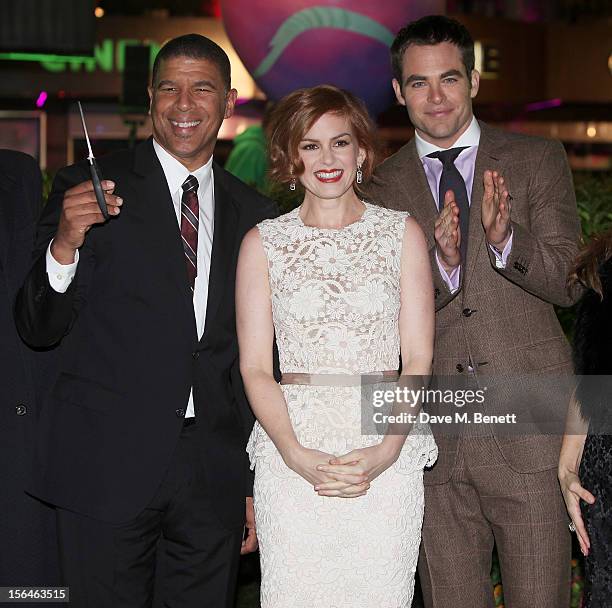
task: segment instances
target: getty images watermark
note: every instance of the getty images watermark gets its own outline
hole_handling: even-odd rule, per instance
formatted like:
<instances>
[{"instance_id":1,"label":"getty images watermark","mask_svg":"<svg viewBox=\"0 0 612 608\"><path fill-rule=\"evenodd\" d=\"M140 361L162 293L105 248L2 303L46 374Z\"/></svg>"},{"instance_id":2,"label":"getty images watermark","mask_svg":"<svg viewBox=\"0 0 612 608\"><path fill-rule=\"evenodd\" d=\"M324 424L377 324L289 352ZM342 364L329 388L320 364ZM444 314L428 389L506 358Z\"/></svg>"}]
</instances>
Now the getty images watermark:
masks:
<instances>
[{"instance_id":1,"label":"getty images watermark","mask_svg":"<svg viewBox=\"0 0 612 608\"><path fill-rule=\"evenodd\" d=\"M612 393L612 376L581 376L553 374L517 374L476 376L470 373L429 378L420 376L402 376L396 382L381 382L374 376L361 376L361 417L363 434L406 433L430 433L432 428L446 435L460 436L475 430L479 433L493 431L495 435L548 435L579 434L585 431L582 427L566 428L568 406L575 393L584 396L584 414L590 413L585 402L591 403L591 410L609 412L603 421L591 417L590 433L606 433L612 429L612 409L596 405L600 402L606 403Z\"/></svg>"},{"instance_id":2,"label":"getty images watermark","mask_svg":"<svg viewBox=\"0 0 612 608\"><path fill-rule=\"evenodd\" d=\"M423 387L415 389L404 386L396 386L391 389L373 389L372 394L372 404L374 409L372 416L374 424L412 424L416 423L447 424L491 423L500 424L517 424L517 413L493 414L486 414L481 411L469 412L462 408L467 405L484 405L487 387L473 390L469 389L436 389ZM461 410L446 414L440 413L435 414L425 409L420 409L427 405L450 405ZM395 410L384 411L393 405L398 406Z\"/></svg>"}]
</instances>

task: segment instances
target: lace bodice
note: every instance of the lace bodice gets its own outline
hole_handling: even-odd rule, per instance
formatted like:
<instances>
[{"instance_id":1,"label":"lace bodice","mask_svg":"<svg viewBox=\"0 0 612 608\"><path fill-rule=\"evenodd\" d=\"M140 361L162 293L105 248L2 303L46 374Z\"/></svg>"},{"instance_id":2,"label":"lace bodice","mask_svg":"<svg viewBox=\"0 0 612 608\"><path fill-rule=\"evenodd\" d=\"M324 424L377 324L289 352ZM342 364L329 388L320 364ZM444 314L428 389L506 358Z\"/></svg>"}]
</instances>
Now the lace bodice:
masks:
<instances>
[{"instance_id":1,"label":"lace bodice","mask_svg":"<svg viewBox=\"0 0 612 608\"><path fill-rule=\"evenodd\" d=\"M397 369L399 364L399 334L398 323L400 304L400 260L406 213L384 209L366 203L365 211L359 220L342 229L324 229L303 225L298 208L280 217L259 223L259 231L268 260L273 316L282 372L327 373L362 373Z\"/></svg>"}]
</instances>

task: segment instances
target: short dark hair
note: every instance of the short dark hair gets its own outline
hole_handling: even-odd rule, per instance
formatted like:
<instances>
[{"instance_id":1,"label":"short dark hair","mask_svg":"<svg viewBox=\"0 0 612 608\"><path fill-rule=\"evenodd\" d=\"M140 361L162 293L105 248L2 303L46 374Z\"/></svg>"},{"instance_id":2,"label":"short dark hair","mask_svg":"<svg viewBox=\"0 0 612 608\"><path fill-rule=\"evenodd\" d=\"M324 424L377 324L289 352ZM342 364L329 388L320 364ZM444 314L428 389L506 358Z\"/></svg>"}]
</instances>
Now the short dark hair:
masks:
<instances>
[{"instance_id":1,"label":"short dark hair","mask_svg":"<svg viewBox=\"0 0 612 608\"><path fill-rule=\"evenodd\" d=\"M229 58L223 49L213 41L208 38L198 34L188 34L169 40L160 50L155 59L152 72L152 83L154 87L156 84L161 62L168 59L178 57L188 57L194 59L205 59L216 65L218 69L227 90L231 90L231 70Z\"/></svg>"},{"instance_id":2,"label":"short dark hair","mask_svg":"<svg viewBox=\"0 0 612 608\"><path fill-rule=\"evenodd\" d=\"M401 85L402 79L402 66L404 54L407 48L412 45L435 45L445 42L450 42L459 48L468 79L468 81L475 66L474 42L467 28L457 20L441 15L430 15L410 23L399 31L391 47L391 58L393 74Z\"/></svg>"},{"instance_id":3,"label":"short dark hair","mask_svg":"<svg viewBox=\"0 0 612 608\"><path fill-rule=\"evenodd\" d=\"M331 113L347 117L359 145L367 153L362 168L364 182L368 180L372 173L378 156L375 128L364 103L349 91L330 85L320 85L310 88L298 89L281 99L272 111L267 131L270 157L270 178L277 183L287 183L304 172L304 165L299 157L298 146L303 136L323 114Z\"/></svg>"}]
</instances>

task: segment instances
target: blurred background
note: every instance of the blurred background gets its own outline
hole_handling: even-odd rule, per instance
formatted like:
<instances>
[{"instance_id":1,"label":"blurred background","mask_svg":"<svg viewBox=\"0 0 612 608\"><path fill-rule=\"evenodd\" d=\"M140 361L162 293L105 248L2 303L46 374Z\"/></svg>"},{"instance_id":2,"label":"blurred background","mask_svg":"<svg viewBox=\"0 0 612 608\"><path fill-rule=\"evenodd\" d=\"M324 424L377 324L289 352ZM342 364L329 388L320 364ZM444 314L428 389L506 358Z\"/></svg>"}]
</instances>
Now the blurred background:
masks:
<instances>
[{"instance_id":1,"label":"blurred background","mask_svg":"<svg viewBox=\"0 0 612 608\"><path fill-rule=\"evenodd\" d=\"M214 158L255 187L270 192L265 177L265 146L261 126L269 102L298 87L328 82L348 88L363 98L377 123L384 153L392 153L411 138L413 133L405 109L394 103L387 49L397 31L408 21L430 13L445 13L465 23L475 39L477 69L482 73L481 88L475 102L475 114L480 119L508 130L556 138L563 142L572 168L585 239L612 225L612 0L396 0L389 2L355 0L1 0L0 7L0 147L25 151L36 158L44 172L47 189L56 170L87 155L75 100L82 100L96 157L150 136L147 88L151 65L160 46L170 38L195 31L209 37L226 49L232 64L232 84L240 92L236 115L223 123ZM257 555L243 561L239 606L257 606ZM580 603L580 562L574 560L573 607ZM497 605L503 605L503 593L496 564L491 576ZM287 193L271 192L285 209L294 203ZM570 332L571 310L559 314Z\"/></svg>"},{"instance_id":2,"label":"blurred background","mask_svg":"<svg viewBox=\"0 0 612 608\"><path fill-rule=\"evenodd\" d=\"M433 12L447 13L464 22L476 40L477 66L484 78L474 107L477 117L507 129L562 139L574 171L604 173L612 171L612 3L608 0L448 0L376 2L367 1L241 0L5 0L0 5L0 146L20 149L37 157L42 168L53 171L84 156L82 134L74 102L79 98L84 104L97 155L150 135L146 88L153 57L166 39L194 31L210 37L228 51L232 64L233 85L239 90L240 105L236 116L224 124L216 156L222 163L231 149L234 137L261 120L266 100L300 87L327 81L349 87L366 99L388 151L394 151L413 135L404 109L393 104L386 43L406 21ZM364 18L351 32L347 27L351 14ZM328 5L329 16L315 10ZM269 67L275 51L283 52ZM273 40L276 33L285 35L283 40Z\"/></svg>"}]
</instances>

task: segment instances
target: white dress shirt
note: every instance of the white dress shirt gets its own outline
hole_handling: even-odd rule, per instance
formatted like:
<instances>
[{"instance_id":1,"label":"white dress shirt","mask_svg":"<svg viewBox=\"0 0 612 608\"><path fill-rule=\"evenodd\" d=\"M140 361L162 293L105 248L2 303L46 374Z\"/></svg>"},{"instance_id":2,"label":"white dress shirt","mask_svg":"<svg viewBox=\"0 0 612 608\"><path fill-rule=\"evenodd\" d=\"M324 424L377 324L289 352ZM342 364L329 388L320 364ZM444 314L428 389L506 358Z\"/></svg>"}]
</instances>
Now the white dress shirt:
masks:
<instances>
[{"instance_id":1,"label":"white dress shirt","mask_svg":"<svg viewBox=\"0 0 612 608\"><path fill-rule=\"evenodd\" d=\"M214 227L214 182L212 172L212 158L203 166L191 172L153 139L153 147L162 167L171 196L177 220L180 228L181 214L182 184L189 175L194 175L198 180L199 185L198 190L199 216L197 258L197 276L195 282L193 300L198 339L202 337L205 324ZM51 287L59 293L64 293L74 278L79 259L79 251L76 251L74 263L67 265L60 264L52 256L50 243L46 255L46 267ZM186 417L194 417L193 389L191 389L186 410Z\"/></svg>"}]
</instances>

